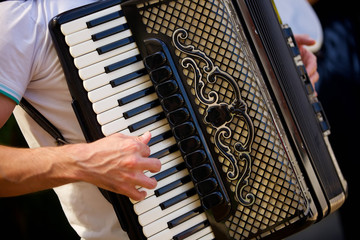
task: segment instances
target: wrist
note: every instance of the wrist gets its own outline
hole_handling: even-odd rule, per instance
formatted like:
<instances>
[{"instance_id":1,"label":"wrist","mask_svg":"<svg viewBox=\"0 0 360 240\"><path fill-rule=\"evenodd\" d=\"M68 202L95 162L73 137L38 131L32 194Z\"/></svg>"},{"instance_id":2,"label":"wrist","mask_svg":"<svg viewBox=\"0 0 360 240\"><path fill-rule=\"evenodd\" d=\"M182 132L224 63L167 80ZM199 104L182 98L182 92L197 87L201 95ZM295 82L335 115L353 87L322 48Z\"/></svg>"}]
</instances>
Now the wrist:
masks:
<instances>
[{"instance_id":1,"label":"wrist","mask_svg":"<svg viewBox=\"0 0 360 240\"><path fill-rule=\"evenodd\" d=\"M87 177L86 176L86 170L84 170L83 163L88 158L87 153L88 153L87 149L87 144L78 143L80 144L70 144L59 147L55 147L59 150L59 154L63 154L64 157L57 167L60 168L60 172L62 172L64 178L71 182L86 181Z\"/></svg>"}]
</instances>

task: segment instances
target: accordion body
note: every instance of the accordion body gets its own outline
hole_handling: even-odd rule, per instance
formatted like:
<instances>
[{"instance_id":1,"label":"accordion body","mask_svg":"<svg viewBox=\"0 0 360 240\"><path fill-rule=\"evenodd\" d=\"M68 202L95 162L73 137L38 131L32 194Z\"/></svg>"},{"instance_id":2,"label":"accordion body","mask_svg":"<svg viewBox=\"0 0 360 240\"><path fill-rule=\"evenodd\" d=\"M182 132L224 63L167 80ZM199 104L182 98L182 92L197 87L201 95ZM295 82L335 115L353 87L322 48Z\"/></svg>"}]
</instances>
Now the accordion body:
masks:
<instances>
[{"instance_id":1,"label":"accordion body","mask_svg":"<svg viewBox=\"0 0 360 240\"><path fill-rule=\"evenodd\" d=\"M271 0L176 0L132 1L110 0L99 2L66 12L54 18L49 26L65 73L73 100L73 106L87 140L93 141L116 132L137 135L149 130L154 134L150 144L161 146L151 156L161 159L164 167L155 177L161 185L142 202L134 202L126 197L102 190L104 194L113 205L122 226L132 239L252 239L285 237L320 220L340 207L346 198L346 183L341 174L327 138L329 126L320 104L317 100L303 65L291 29L281 24ZM83 50L88 42L100 43L92 50ZM102 116L107 116L116 111L120 117L103 120ZM119 19L123 22L104 30L102 25L111 24ZM117 100L112 106L102 108L109 98ZM90 60L94 54L101 57L93 63L81 63ZM77 30L72 27L73 21L85 26ZM100 72L92 73L94 65L100 65ZM89 38L77 40L79 35L83 37L91 30ZM126 31L130 33L122 38L117 35ZM173 177L162 185L162 180ZM144 84L143 90L135 89ZM110 62L113 57L117 58L116 62ZM174 158L177 164L170 164ZM125 109L132 102L136 103Z\"/></svg>"}]
</instances>

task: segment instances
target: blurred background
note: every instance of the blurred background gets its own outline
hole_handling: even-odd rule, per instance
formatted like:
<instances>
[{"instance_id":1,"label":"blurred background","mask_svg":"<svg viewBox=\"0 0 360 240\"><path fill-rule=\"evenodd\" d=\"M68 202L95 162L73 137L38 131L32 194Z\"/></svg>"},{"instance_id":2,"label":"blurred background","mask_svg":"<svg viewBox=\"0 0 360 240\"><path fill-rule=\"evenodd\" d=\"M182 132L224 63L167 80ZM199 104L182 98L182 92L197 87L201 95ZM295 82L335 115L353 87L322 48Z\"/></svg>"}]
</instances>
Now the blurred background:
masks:
<instances>
[{"instance_id":1,"label":"blurred background","mask_svg":"<svg viewBox=\"0 0 360 240\"><path fill-rule=\"evenodd\" d=\"M360 168L360 159L357 149L360 145L360 106L360 68L359 47L360 15L357 10L357 1L349 0L336 1L331 0L275 0L283 22L288 23L295 33L308 34L317 40L317 44L311 49L317 56L320 79L316 86L318 97L324 108L331 127L330 140L341 169L348 183L349 189L347 200L340 210L313 226L289 238L293 240L307 239L328 240L357 239L357 219L360 215L360 208L355 196L359 187L358 172ZM5 236L11 236L7 239L66 239L70 240L79 238L69 225L62 211L56 196L53 190L49 190L18 197L0 198L0 240ZM0 144L22 147L27 147L13 117L0 131Z\"/></svg>"},{"instance_id":2,"label":"blurred background","mask_svg":"<svg viewBox=\"0 0 360 240\"><path fill-rule=\"evenodd\" d=\"M39 192L16 197L0 198L0 239L7 240L40 240L44 239L65 240L74 240L79 238L74 230L69 225L60 205L57 197L53 190L47 190ZM3 145L21 147L28 147L16 123L15 119L12 115L11 117L4 127L0 129L0 144Z\"/></svg>"}]
</instances>

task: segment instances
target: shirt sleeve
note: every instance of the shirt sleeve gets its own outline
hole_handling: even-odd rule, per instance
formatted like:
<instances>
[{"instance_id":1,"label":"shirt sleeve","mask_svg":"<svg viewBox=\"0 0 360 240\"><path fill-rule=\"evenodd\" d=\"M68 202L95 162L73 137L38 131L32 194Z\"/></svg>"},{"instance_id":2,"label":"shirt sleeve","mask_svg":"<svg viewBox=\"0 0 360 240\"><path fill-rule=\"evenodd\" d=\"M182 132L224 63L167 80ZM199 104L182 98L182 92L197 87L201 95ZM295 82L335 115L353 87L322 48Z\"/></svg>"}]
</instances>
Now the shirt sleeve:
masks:
<instances>
[{"instance_id":1,"label":"shirt sleeve","mask_svg":"<svg viewBox=\"0 0 360 240\"><path fill-rule=\"evenodd\" d=\"M36 34L36 25L34 21L31 17L31 7L26 7L25 2L19 1L9 1L7 2L3 2L0 11L0 22L2 33L0 36L0 93L5 95L13 100L17 103L20 101L26 89L31 77L32 66L35 52Z\"/></svg>"}]
</instances>

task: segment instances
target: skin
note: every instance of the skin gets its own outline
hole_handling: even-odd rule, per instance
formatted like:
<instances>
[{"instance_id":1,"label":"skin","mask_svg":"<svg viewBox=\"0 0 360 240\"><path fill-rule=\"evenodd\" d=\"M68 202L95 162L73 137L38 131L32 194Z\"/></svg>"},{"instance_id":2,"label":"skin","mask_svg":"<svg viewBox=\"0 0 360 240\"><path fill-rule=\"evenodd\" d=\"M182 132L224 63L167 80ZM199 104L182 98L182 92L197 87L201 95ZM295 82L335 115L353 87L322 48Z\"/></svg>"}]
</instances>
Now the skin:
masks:
<instances>
[{"instance_id":1,"label":"skin","mask_svg":"<svg viewBox=\"0 0 360 240\"><path fill-rule=\"evenodd\" d=\"M0 146L0 197L21 195L42 190L48 189L69 183L83 181L93 184L101 188L125 195L137 201L144 199L146 195L145 192L137 190L136 186L140 186L148 189L154 189L157 184L156 180L145 175L144 171L156 172L160 171L161 165L160 160L153 158L149 158L150 153L150 149L147 145L151 137L151 133L146 133L139 137L128 136L118 133L99 140L92 143L70 144L59 147L44 147L32 149L25 149L10 147ZM316 57L310 52L303 47L303 45L311 45L316 42L305 35L297 35L295 37L300 49L303 60L310 77L312 83L315 84L319 77L317 70ZM16 103L4 95L0 94L0 128L4 125L10 116L15 107Z\"/></svg>"},{"instance_id":2,"label":"skin","mask_svg":"<svg viewBox=\"0 0 360 240\"><path fill-rule=\"evenodd\" d=\"M302 59L311 82L315 90L315 84L319 79L319 75L317 71L317 61L316 56L304 47L305 46L311 46L313 45L317 42L311 38L307 35L303 34L297 34L299 35L295 35L295 39L298 45Z\"/></svg>"},{"instance_id":3,"label":"skin","mask_svg":"<svg viewBox=\"0 0 360 240\"><path fill-rule=\"evenodd\" d=\"M150 149L147 145L152 135L148 132L139 137L126 136L119 133L88 144L71 144L59 147L45 147L33 149L26 149L0 146L0 197L20 195L47 189L73 182L83 181L91 183L97 186L117 193L126 195L135 200L143 200L147 193L137 190L135 186L141 186L145 188L152 189L156 187L157 183L155 179L147 177L144 173L145 170L156 172L160 171L161 165L160 160L153 158L147 158L150 154ZM0 125L2 127L11 114L15 106L14 102L0 93Z\"/></svg>"}]
</instances>

